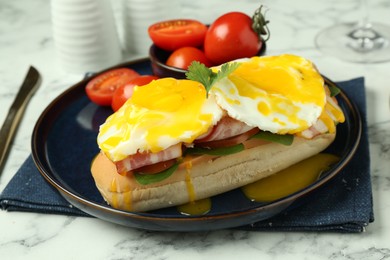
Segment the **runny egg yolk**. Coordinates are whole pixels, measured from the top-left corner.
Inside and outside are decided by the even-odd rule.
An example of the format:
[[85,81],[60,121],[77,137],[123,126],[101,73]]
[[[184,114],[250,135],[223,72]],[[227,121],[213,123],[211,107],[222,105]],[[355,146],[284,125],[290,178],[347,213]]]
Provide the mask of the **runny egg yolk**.
[[113,161],[119,161],[130,155],[140,152],[151,152],[155,153],[163,150],[171,146],[182,142],[187,143],[192,143],[195,138],[204,133],[213,125],[217,123],[222,116],[222,111],[212,98],[206,98],[205,88],[199,83],[195,81],[185,80],[178,80],[171,78],[166,78],[153,81],[149,84],[141,87],[136,87],[132,96],[117,112],[111,115],[101,127],[98,137],[98,143],[101,150]]
[[284,54],[286,55],[274,56],[254,57],[247,60],[240,61],[240,66],[232,73],[228,77],[221,80],[212,87],[211,92],[215,94],[217,101],[221,107],[225,109],[230,116],[246,123],[252,126],[275,133],[284,134],[288,133],[292,134],[303,131],[315,123],[322,112],[326,103],[326,96],[323,79],[311,62],[301,57],[292,55]]

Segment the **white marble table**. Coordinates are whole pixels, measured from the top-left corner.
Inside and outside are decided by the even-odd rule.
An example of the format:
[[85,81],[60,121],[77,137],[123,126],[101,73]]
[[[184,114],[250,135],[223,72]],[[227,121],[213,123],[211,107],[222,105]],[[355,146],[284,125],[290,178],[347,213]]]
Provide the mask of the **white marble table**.
[[[337,22],[358,19],[357,1],[263,0],[269,9],[268,16],[271,21],[272,36],[268,44],[268,54],[293,53],[304,56],[314,61],[323,74],[336,81],[362,76],[366,78],[370,148],[371,152],[375,221],[360,234],[257,232],[233,231],[227,230],[199,233],[162,233],[142,231],[124,227],[92,218],[88,218],[0,211],[0,259],[177,259],[181,257],[185,259],[254,259],[371,259],[390,259],[390,253],[390,159],[390,118],[389,99],[390,85],[389,81],[390,63],[372,64],[352,64],[324,55],[315,49],[313,39],[320,29]],[[31,133],[36,120],[49,102],[67,88],[81,79],[82,75],[69,74],[62,70],[56,59],[51,29],[50,0],[22,0],[14,1],[0,0],[0,123],[4,120],[7,111],[30,64],[34,65],[43,74],[43,84],[31,101],[19,129],[3,173],[0,178],[1,192],[29,154]],[[239,10],[249,13],[258,5],[258,1],[203,0],[199,1],[183,1],[182,15],[199,19],[209,23],[218,15],[228,11]],[[390,5],[388,0],[369,0],[372,20],[389,24]],[[114,1],[114,9],[120,20],[120,1]],[[126,53],[126,60],[135,57]]]

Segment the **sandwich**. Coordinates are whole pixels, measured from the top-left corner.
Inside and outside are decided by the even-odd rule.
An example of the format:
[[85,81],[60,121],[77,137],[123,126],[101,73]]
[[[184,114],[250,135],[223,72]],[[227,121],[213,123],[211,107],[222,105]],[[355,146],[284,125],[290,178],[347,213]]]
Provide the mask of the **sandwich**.
[[337,90],[326,85],[324,79],[311,61],[299,56],[285,54],[277,56],[254,57],[227,63],[221,66],[209,69],[198,63],[191,65],[186,79],[163,78],[155,80],[146,85],[135,88],[132,97],[100,126],[97,142],[101,151],[92,162],[91,171],[98,190],[109,205],[118,209],[135,212],[142,212],[194,202],[244,186],[276,173],[294,164],[321,152],[332,143],[336,135],[337,124],[344,122],[344,115],[335,98]]

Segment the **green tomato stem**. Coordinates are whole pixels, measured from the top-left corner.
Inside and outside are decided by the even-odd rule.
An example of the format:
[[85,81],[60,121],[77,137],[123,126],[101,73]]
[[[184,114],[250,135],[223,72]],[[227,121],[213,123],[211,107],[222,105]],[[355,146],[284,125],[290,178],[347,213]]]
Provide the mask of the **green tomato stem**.
[[[257,9],[252,17],[252,29],[258,34],[259,38],[263,40],[265,43],[270,37],[270,31],[267,25],[269,22],[269,21],[265,19],[265,12],[263,15],[262,10],[263,6],[262,5]],[[266,35],[266,37],[264,40],[263,35]]]

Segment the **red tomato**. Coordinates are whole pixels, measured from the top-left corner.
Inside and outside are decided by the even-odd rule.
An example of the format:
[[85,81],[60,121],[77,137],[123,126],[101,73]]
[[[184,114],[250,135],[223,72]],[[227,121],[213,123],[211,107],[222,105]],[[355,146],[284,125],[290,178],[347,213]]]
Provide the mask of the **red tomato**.
[[142,174],[155,174],[165,170],[169,168],[175,164],[176,163],[176,159],[170,159],[170,160],[159,162],[154,164],[141,167],[133,171]]
[[166,64],[169,66],[175,67],[183,69],[187,69],[189,65],[190,65],[192,61],[198,61],[202,63],[208,67],[212,66],[211,62],[207,59],[204,53],[200,50],[194,47],[183,47],[176,50],[171,54],[167,60]]
[[252,28],[252,19],[246,14],[238,12],[233,12],[222,15],[211,25],[206,34],[204,46],[206,57],[215,64],[221,64],[235,59],[255,56],[259,51],[262,45],[262,41],[258,35]]
[[258,132],[259,132],[259,128],[253,128],[253,129],[246,132],[242,134],[226,139],[213,141],[198,143],[196,143],[197,146],[202,147],[211,148],[211,149],[215,148],[228,147],[242,143],[247,140]]
[[207,30],[207,26],[199,21],[186,19],[180,19],[176,20],[170,20],[157,23],[152,25],[148,28],[148,32],[150,37],[156,46],[168,51],[173,51],[181,47],[190,46],[195,47],[200,46],[203,44],[205,36]]
[[86,88],[86,93],[90,100],[98,105],[107,106],[111,105],[112,101],[113,95],[116,89],[126,84],[131,80],[139,76],[137,72],[131,69],[125,68],[121,68],[117,69],[114,69],[103,73],[98,75],[87,83]]
[[116,111],[132,96],[133,90],[135,86],[142,86],[147,84],[154,80],[158,79],[158,77],[149,75],[143,75],[135,78],[129,81],[124,85],[122,85],[116,89],[113,95],[113,97],[111,105],[113,110]]

